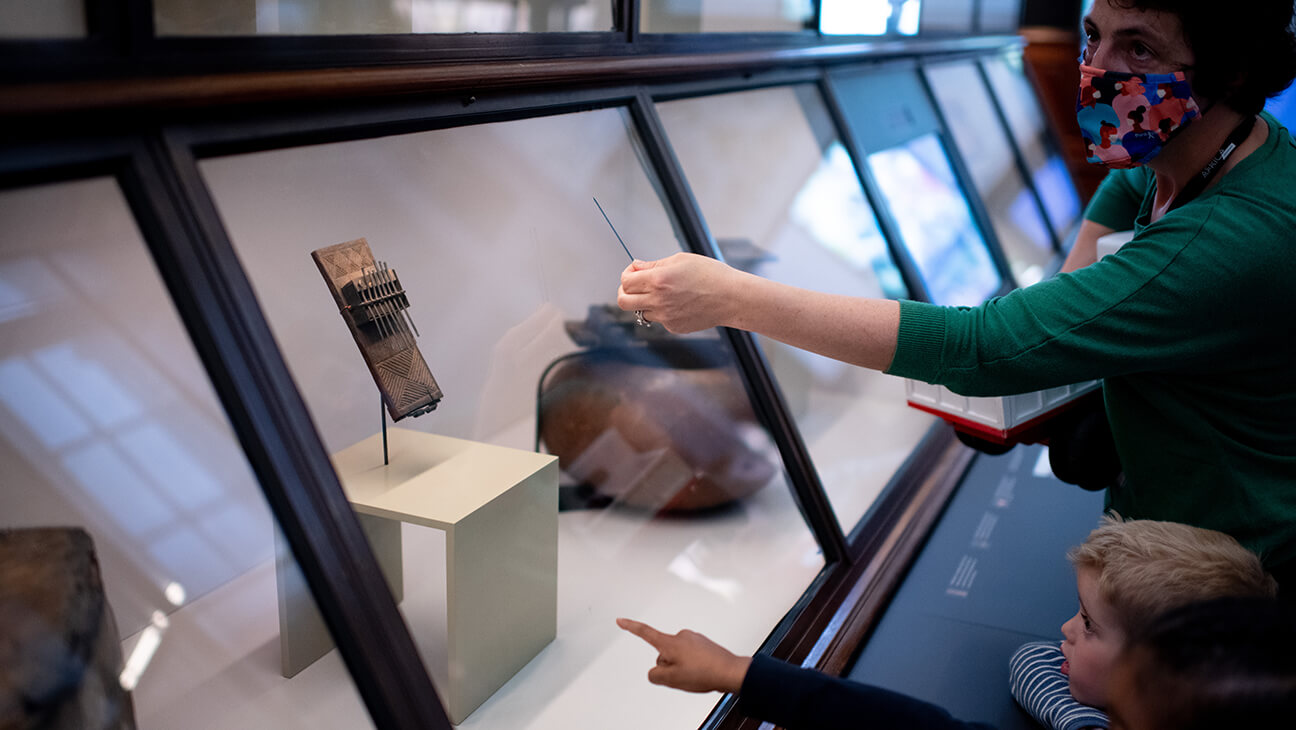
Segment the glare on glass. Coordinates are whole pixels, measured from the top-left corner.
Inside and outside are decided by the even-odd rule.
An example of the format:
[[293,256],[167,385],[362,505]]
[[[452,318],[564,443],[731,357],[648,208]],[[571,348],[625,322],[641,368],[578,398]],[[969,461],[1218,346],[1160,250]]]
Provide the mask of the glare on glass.
[[[892,258],[854,166],[815,87],[802,85],[658,103],[659,115],[725,261],[763,277],[804,288],[844,295],[899,298],[909,294]],[[757,337],[843,529],[849,531],[859,522],[931,422],[930,417],[906,406],[902,381],[785,345],[772,339]]]
[[915,260],[933,301],[943,305],[975,305],[994,293],[1002,283],[981,233],[973,221],[967,201],[959,187],[944,149],[935,133],[927,133],[899,146],[869,154],[868,164],[899,227],[905,245]]
[[[992,89],[1005,114],[1014,139],[1030,171],[1032,180],[1044,203],[1046,213],[1055,231],[1065,238],[1078,219],[1081,207],[1079,197],[1066,169],[1065,163],[1050,136],[1045,116],[1033,86],[1026,75],[1020,51],[995,55],[982,61]],[[1079,144],[1078,140],[1062,140],[1062,142]]]
[[922,3],[918,0],[822,0],[820,10],[820,29],[822,33],[833,35],[885,35],[893,31],[901,35],[916,35],[919,31]]
[[[773,437],[757,419],[728,341],[715,330],[677,338],[657,326],[641,327],[615,304],[620,274],[630,261],[620,241],[640,260],[677,254],[684,247],[626,109],[599,110],[208,159],[199,166],[314,422],[347,483],[356,447],[374,459],[382,425],[377,390],[309,253],[324,246],[360,238],[398,273],[419,331],[418,347],[444,395],[435,411],[387,425],[404,442],[449,442],[534,457],[537,450],[557,457],[560,469],[545,514],[557,523],[557,636],[461,723],[463,728],[558,728],[602,726],[609,706],[620,707],[617,726],[651,728],[695,726],[711,711],[715,697],[662,692],[642,678],[655,656],[643,642],[617,629],[613,619],[623,615],[675,630],[689,625],[741,651],[754,651],[821,570],[824,561],[793,500]],[[425,524],[405,524],[397,536],[405,568],[403,613],[437,687],[447,686],[445,604],[450,537]],[[436,488],[477,493],[482,474],[471,469]],[[506,575],[517,565],[479,566],[487,577]],[[412,460],[395,458],[391,469],[400,471]],[[496,637],[514,636],[507,626],[497,626]]]
[[217,0],[153,0],[156,33],[161,36],[340,35],[377,34],[561,32],[614,31],[611,4],[594,0],[388,0],[384,2],[357,2],[353,0],[250,0],[234,3]]
[[[82,614],[25,613],[16,595],[28,595],[17,580],[4,583],[6,643],[42,652],[6,651],[6,657],[22,656],[22,677],[34,683],[49,673],[51,634],[76,625],[74,636],[97,647],[76,701],[130,715],[136,727],[218,728],[292,726],[307,718],[316,727],[372,727],[368,715],[336,651],[321,658],[317,672],[287,680],[280,673],[277,573],[299,573],[290,554],[276,550],[276,524],[152,262],[120,189],[112,178],[97,178],[0,191],[0,214],[8,233],[0,242],[0,446],[5,475],[0,497],[0,527],[5,541],[42,539],[46,549],[21,566],[30,574],[65,580],[89,559],[97,562],[98,572],[68,591],[69,605],[92,606],[104,600],[93,634],[71,621]],[[53,655],[61,672],[75,668],[74,657]],[[22,689],[32,698],[47,690],[34,684]]]
[[974,13],[976,0],[922,0],[920,23],[923,34],[942,33],[967,34],[974,31]]
[[1054,254],[1052,237],[1034,196],[1018,166],[1012,142],[975,63],[968,61],[928,66],[925,70],[927,80],[946,121],[957,150],[967,167],[1018,283],[1024,286],[1041,280]]
[[813,0],[640,0],[640,30],[649,33],[789,32],[806,30],[813,17]]

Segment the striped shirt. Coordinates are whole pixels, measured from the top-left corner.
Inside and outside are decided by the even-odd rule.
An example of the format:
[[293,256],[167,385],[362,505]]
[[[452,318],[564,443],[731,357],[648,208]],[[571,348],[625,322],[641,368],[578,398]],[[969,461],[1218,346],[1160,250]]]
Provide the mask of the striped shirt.
[[1064,657],[1057,641],[1051,642],[1032,642],[1019,647],[1010,660],[1010,688],[1015,701],[1041,724],[1053,730],[1078,730],[1082,728],[1108,728],[1107,715],[1100,710],[1077,702],[1070,693],[1068,679],[1060,670]]

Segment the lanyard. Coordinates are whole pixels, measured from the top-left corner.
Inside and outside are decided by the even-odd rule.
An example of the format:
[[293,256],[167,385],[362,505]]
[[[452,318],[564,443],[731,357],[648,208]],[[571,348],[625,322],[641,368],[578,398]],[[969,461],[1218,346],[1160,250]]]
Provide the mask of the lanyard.
[[1251,132],[1257,119],[1253,114],[1245,119],[1231,132],[1215,155],[1207,164],[1184,188],[1175,199],[1167,210],[1173,210],[1193,200],[1200,194],[1219,171],[1227,159]]

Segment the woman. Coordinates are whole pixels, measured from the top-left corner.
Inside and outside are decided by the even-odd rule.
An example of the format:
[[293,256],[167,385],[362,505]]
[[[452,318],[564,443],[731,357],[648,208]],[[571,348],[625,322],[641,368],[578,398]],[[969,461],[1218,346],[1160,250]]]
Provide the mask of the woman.
[[[1296,287],[1296,149],[1287,131],[1260,109],[1296,76],[1291,0],[1258,0],[1233,13],[1212,2],[1097,0],[1086,18],[1077,114],[1088,144],[1122,147],[1090,159],[1114,167],[1093,199],[1062,274],[972,308],[834,296],[797,289],[749,275],[708,258],[682,254],[651,262],[635,261],[622,273],[618,304],[681,334],[719,325],[745,329],[851,363],[950,387],[967,395],[1002,395],[1103,378],[1106,413],[1125,474],[1108,489],[1108,505],[1125,517],[1177,521],[1226,532],[1260,554],[1281,583],[1296,566],[1296,328],[1288,287]],[[1137,234],[1120,252],[1095,264],[1095,241],[1105,233],[1128,228]],[[1115,103],[1127,82],[1142,85],[1145,101],[1118,115]]]

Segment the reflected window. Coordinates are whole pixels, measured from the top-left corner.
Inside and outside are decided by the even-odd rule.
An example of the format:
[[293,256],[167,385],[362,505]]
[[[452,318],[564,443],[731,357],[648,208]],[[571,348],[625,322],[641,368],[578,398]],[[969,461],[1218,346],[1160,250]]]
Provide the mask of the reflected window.
[[924,35],[937,34],[971,34],[974,30],[974,0],[923,0],[921,8],[921,30]]
[[982,62],[995,97],[1003,110],[1014,139],[1030,171],[1032,181],[1042,200],[1049,220],[1060,238],[1067,239],[1072,228],[1077,224],[1081,207],[1079,197],[1067,171],[1065,164],[1051,137],[1043,111],[1030,81],[1025,72],[1020,51],[991,57]]
[[933,302],[944,305],[975,305],[995,293],[1003,285],[985,241],[973,220],[968,203],[959,187],[945,151],[936,133],[928,133],[899,146],[868,154],[869,167],[899,227],[906,246],[917,264]]
[[87,34],[84,0],[0,0],[0,39],[56,39],[85,38]]
[[654,33],[788,32],[805,30],[812,27],[813,13],[813,0],[640,0],[640,27],[643,32]]
[[[337,727],[373,727],[337,651],[327,653],[312,676],[285,680],[280,666],[279,575],[300,575],[292,556],[276,547],[276,524],[151,260],[120,189],[113,179],[98,178],[0,191],[0,213],[9,233],[0,242],[0,455],[5,473],[0,499],[0,561],[13,558],[20,544],[27,545],[23,571],[55,582],[82,575],[76,566],[97,565],[75,587],[77,602],[94,607],[103,601],[96,625],[78,627],[77,637],[96,652],[83,680],[98,688],[104,709],[130,716],[130,727],[192,727],[197,715],[212,726],[294,725],[302,707],[317,705]],[[6,622],[31,628],[26,646],[47,645],[25,611],[24,585],[5,583]],[[38,696],[43,687],[25,687],[26,696]]]
[[[488,693],[467,721],[481,727],[599,727],[605,725],[607,702],[589,703],[615,686],[614,705],[645,728],[697,726],[715,704],[714,696],[668,693],[643,681],[635,637],[613,640],[618,615],[674,626],[680,617],[738,651],[755,651],[822,569],[823,557],[796,507],[774,439],[757,419],[727,337],[714,330],[680,338],[615,307],[620,272],[631,262],[616,234],[635,257],[652,261],[684,248],[627,109],[609,109],[204,159],[199,166],[290,370],[347,490],[355,483],[354,454],[381,470],[379,392],[311,254],[323,247],[364,238],[375,257],[396,270],[418,330],[417,345],[444,396],[435,410],[387,425],[393,445],[391,469],[420,469],[431,448],[399,454],[400,443],[469,444],[475,449],[558,459],[557,481],[540,512],[555,521],[558,562],[557,638],[538,652],[504,690]],[[406,565],[402,612],[439,688],[449,682],[435,598],[446,579],[426,567],[448,564],[450,539],[426,524],[405,524],[396,549]],[[486,478],[476,465],[437,483],[449,496],[471,491]],[[527,564],[521,558],[491,571],[497,584]]]
[[1022,5],[1021,0],[979,0],[979,22],[978,31],[984,33],[1013,33],[1017,31],[1020,21]]
[[[763,277],[804,288],[844,295],[899,298],[909,294],[893,261],[852,162],[815,87],[809,85],[759,90],[658,103],[659,113],[694,194],[726,262]],[[902,381],[756,336],[844,530],[854,528],[931,422],[929,417],[906,407]]]
[[942,112],[959,153],[966,165],[986,209],[1018,283],[1025,287],[1042,279],[1054,256],[1053,240],[1040,208],[1017,163],[1013,145],[974,61],[929,66],[924,70],[932,92]]
[[614,30],[610,3],[593,0],[393,0],[379,3],[350,0],[239,0],[235,3],[217,0],[153,0],[155,24],[158,36],[334,35],[453,33],[581,32]]
[[886,35],[893,24],[893,17],[896,13],[898,3],[891,0],[822,0],[820,10],[820,29],[824,34],[835,35]]

